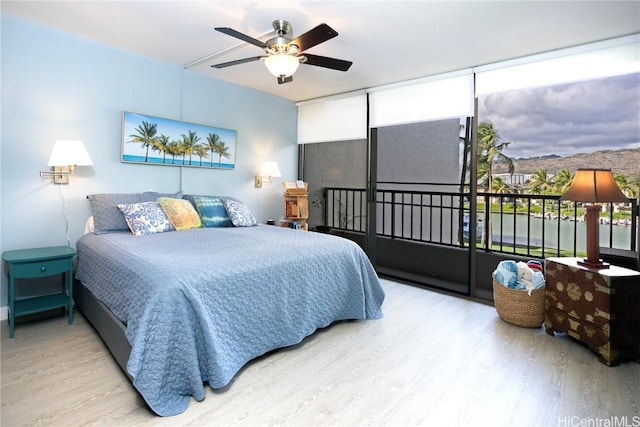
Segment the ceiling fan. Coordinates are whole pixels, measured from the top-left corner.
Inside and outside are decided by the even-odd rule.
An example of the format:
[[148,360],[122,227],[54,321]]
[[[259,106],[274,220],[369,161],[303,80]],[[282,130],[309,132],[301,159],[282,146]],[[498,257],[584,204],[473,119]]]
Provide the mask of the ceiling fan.
[[272,25],[278,36],[263,42],[227,27],[217,27],[215,30],[236,38],[264,49],[267,55],[251,57],[213,65],[210,67],[217,68],[223,68],[263,59],[270,73],[276,76],[279,84],[287,83],[293,80],[293,75],[301,63],[342,71],[347,71],[353,63],[349,61],[305,53],[306,50],[337,36],[339,34],[325,23],[321,24],[292,40],[292,27],[289,22],[282,20],[275,20]]

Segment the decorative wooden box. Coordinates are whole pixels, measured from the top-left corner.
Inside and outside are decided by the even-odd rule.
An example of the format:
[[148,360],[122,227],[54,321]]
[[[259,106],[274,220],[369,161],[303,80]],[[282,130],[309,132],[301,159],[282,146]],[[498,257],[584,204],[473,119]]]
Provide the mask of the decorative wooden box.
[[546,296],[545,325],[546,332],[553,336],[555,332],[562,332],[584,343],[607,365],[616,365],[621,359],[630,358],[640,363],[640,272],[615,266],[605,269],[593,269],[582,266],[576,262],[581,258],[548,258],[545,262]]

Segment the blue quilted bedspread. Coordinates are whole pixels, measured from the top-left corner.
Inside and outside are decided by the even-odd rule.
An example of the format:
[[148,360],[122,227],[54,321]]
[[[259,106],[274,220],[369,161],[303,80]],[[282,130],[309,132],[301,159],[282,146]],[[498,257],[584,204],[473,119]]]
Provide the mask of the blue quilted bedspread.
[[187,409],[191,395],[198,401],[205,398],[204,382],[215,388],[224,387],[248,361],[274,349],[297,344],[305,337],[337,320],[381,318],[384,294],[375,271],[363,251],[354,242],[334,236],[270,226],[237,228],[206,228],[139,236],[128,233],[86,234],[77,243],[78,263],[75,276],[126,325],[126,336],[132,348],[127,368],[135,386],[153,411],[162,416],[179,414]]

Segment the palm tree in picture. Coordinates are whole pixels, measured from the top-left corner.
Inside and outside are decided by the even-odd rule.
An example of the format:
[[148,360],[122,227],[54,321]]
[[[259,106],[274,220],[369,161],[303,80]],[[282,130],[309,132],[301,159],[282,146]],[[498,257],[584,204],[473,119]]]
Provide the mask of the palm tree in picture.
[[192,165],[192,156],[200,138],[195,131],[188,131],[187,135],[181,134],[183,147],[185,158],[188,154],[189,158],[189,165]]
[[230,158],[230,154],[228,151],[229,147],[227,147],[225,143],[221,140],[216,146],[215,152],[218,154],[218,167],[221,167],[221,161],[222,157],[229,158]]
[[202,159],[208,155],[208,151],[209,151],[208,147],[205,146],[201,144],[199,144],[195,147],[194,151],[194,155],[195,153],[199,158],[199,166],[202,166]]
[[179,141],[174,141],[170,142],[167,146],[167,153],[172,156],[172,164],[175,164],[175,157],[181,154],[181,145]]
[[216,154],[217,147],[220,141],[220,139],[219,135],[211,133],[209,133],[206,139],[207,141],[206,145],[211,153],[211,157],[210,162],[212,167],[213,165],[213,156],[215,152]]
[[137,143],[142,143],[144,148],[146,148],[145,159],[144,161],[147,162],[148,158],[149,147],[153,144],[155,135],[157,131],[157,124],[149,122],[143,120],[141,125],[135,128],[137,134],[130,135],[132,140],[128,142]]
[[169,137],[163,134],[154,139],[153,145],[151,147],[153,151],[157,151],[163,154],[163,164],[166,163],[166,157],[168,146],[170,143]]
[[[493,164],[499,162],[506,163],[509,173],[513,175],[514,169],[514,164],[512,159],[502,153],[502,150],[508,146],[511,142],[502,141],[499,131],[490,121],[479,123],[477,131],[478,156],[477,175],[477,182],[484,182],[486,186],[485,188],[490,191],[493,187],[493,182],[492,170]],[[488,199],[486,215],[487,221],[486,227],[483,230],[482,243],[488,242],[487,236],[492,236],[491,221],[491,201]]]

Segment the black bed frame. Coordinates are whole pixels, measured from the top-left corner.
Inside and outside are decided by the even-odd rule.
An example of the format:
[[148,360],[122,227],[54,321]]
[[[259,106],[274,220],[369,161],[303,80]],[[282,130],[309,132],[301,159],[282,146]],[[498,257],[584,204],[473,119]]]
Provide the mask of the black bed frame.
[[126,326],[80,282],[76,280],[73,287],[73,297],[76,306],[98,333],[112,354],[118,364],[131,380],[126,368],[131,351],[131,347],[125,335]]

